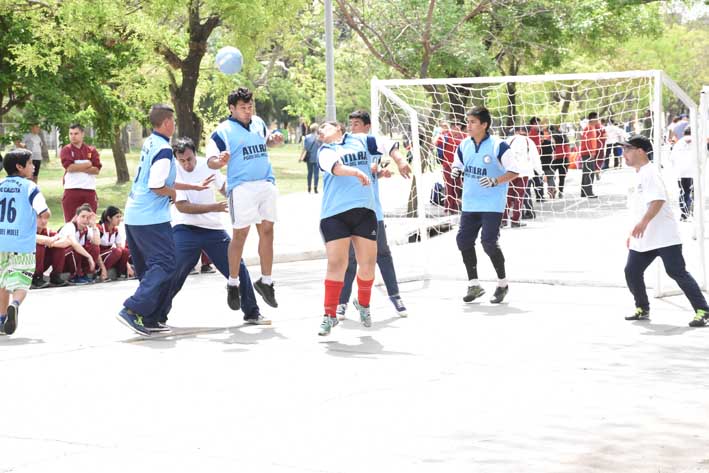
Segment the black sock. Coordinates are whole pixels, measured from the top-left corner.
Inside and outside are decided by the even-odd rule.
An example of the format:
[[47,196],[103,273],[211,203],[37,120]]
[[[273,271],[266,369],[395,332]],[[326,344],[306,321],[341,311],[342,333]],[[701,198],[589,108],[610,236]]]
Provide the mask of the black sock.
[[461,251],[462,256],[464,264],[466,268],[468,279],[468,281],[478,279],[477,266],[477,261],[475,249],[473,246],[472,248]]

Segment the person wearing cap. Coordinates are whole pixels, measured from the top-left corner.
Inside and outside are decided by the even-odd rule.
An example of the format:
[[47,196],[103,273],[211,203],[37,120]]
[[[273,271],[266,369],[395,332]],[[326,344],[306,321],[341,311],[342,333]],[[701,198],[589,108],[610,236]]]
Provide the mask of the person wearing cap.
[[697,174],[697,160],[696,147],[692,142],[691,131],[691,127],[685,127],[683,136],[679,138],[673,146],[670,155],[670,160],[678,179],[678,183],[680,191],[679,204],[681,212],[680,220],[685,221],[691,216],[692,210],[694,187],[694,178]]
[[680,117],[680,121],[676,123],[673,129],[673,132],[677,140],[678,140],[684,136],[684,132],[685,128],[689,125],[688,115],[682,114]]
[[701,327],[709,324],[709,307],[696,281],[686,269],[682,251],[682,244],[677,223],[668,202],[668,196],[658,168],[650,161],[653,151],[651,140],[643,135],[633,135],[622,143],[626,164],[636,170],[637,184],[631,197],[631,210],[637,222],[632,229],[627,243],[629,250],[625,271],[627,285],[635,300],[636,310],[625,320],[649,320],[649,302],[644,281],[644,272],[656,257],[661,257],[666,272],[679,286],[689,300],[695,312],[695,318],[688,324],[692,327]]

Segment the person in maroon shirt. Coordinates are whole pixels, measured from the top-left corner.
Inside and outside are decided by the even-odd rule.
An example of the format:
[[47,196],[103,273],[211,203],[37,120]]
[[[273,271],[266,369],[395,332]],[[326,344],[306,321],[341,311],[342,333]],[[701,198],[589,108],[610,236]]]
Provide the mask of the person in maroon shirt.
[[84,128],[78,124],[71,124],[69,131],[69,139],[70,143],[62,148],[60,154],[62,165],[65,169],[63,181],[64,191],[62,198],[62,205],[65,222],[69,222],[75,215],[76,209],[84,203],[88,203],[95,214],[98,207],[98,198],[96,192],[96,177],[99,173],[101,168],[100,156],[95,147],[84,144]]
[[595,111],[588,114],[588,123],[582,132],[581,139],[579,145],[579,153],[582,164],[582,175],[581,198],[598,198],[593,192],[593,175],[596,170],[596,162],[600,147],[600,124],[598,120],[598,115]]
[[455,157],[455,153],[460,142],[468,136],[461,130],[461,126],[455,122],[450,129],[442,131],[438,136],[435,143],[435,147],[441,151],[439,155],[441,159],[444,180],[446,191],[444,207],[447,212],[455,212],[459,211],[461,198],[462,186],[461,178],[456,179],[451,176],[451,167]]
[[[45,212],[37,217],[35,264],[35,270],[32,281],[32,288],[35,289],[43,288],[49,285],[58,286],[66,285],[66,282],[61,279],[61,274],[64,269],[65,253],[65,249],[71,245],[71,241],[67,238],[59,236],[56,232],[48,228],[49,212]],[[43,275],[51,266],[50,282],[45,281]]]

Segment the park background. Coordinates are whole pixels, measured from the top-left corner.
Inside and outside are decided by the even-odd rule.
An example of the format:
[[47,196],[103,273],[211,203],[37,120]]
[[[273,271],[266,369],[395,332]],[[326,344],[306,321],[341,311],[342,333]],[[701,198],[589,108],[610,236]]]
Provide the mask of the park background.
[[[153,102],[173,103],[178,121],[177,135],[191,137],[203,147],[204,139],[227,114],[226,97],[229,91],[242,84],[256,91],[257,113],[269,124],[282,130],[297,144],[294,132],[301,121],[307,124],[322,120],[325,114],[325,45],[322,1],[274,0],[267,2],[183,0],[67,0],[56,3],[30,0],[0,0],[0,148],[10,146],[36,122],[52,135],[54,147],[67,143],[68,124],[78,122],[89,128],[86,141],[100,148],[104,166],[97,183],[101,205],[123,205],[141,141],[148,131],[147,111]],[[704,1],[590,0],[452,0],[437,2],[432,0],[334,1],[336,106],[338,119],[343,120],[352,109],[370,107],[369,78],[479,77],[485,76],[662,69],[696,101],[703,82],[709,81],[709,15]],[[305,166],[297,163],[299,148],[295,143],[271,154],[282,195],[305,188]],[[39,180],[53,212],[52,225],[60,223],[61,169],[54,151]],[[227,76],[214,67],[214,53],[224,45],[236,46],[244,53],[244,66],[240,74]],[[681,104],[666,96],[665,110],[671,115],[685,112]]]

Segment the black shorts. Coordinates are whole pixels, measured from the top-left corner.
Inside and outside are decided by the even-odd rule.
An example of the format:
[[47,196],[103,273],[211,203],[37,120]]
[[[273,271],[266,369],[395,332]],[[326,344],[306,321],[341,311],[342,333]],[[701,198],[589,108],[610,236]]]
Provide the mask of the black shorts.
[[33,177],[36,178],[38,177],[40,169],[42,162],[41,160],[33,160],[34,168]]
[[374,211],[367,208],[354,208],[327,218],[322,219],[320,223],[320,228],[323,239],[326,243],[334,240],[356,236],[375,241],[377,240],[377,219]]

